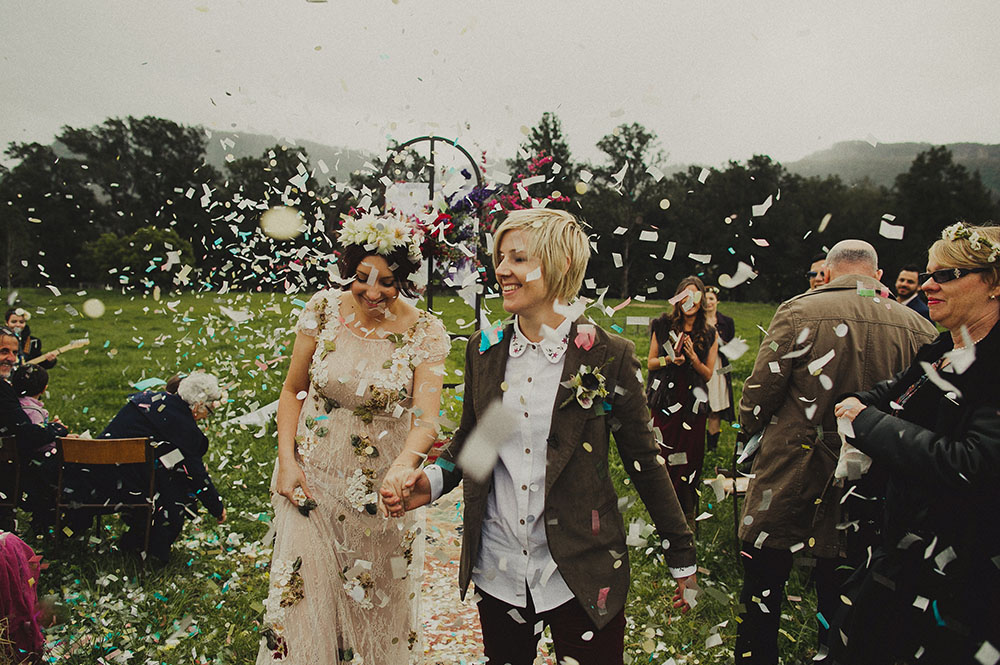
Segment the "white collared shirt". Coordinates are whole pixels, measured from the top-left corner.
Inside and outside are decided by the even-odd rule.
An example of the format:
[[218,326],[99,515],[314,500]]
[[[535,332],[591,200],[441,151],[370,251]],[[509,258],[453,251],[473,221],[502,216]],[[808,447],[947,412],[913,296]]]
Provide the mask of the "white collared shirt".
[[[478,557],[471,577],[477,588],[515,607],[525,607],[527,603],[526,590],[530,593],[535,609],[540,612],[553,609],[575,597],[559,573],[548,547],[544,521],[547,441],[564,364],[571,321],[566,319],[539,343],[532,342],[525,337],[515,319],[504,378],[502,406],[514,413],[518,424],[498,446],[498,459],[492,473],[493,487],[488,497]],[[434,499],[439,496],[443,485],[439,467],[431,466],[426,468]]]
[[[477,588],[515,607],[527,607],[526,587],[537,612],[553,609],[574,597],[559,571],[548,547],[544,521],[547,445],[556,396],[563,371],[571,323],[568,318],[540,342],[532,342],[523,335],[515,318],[503,383],[502,406],[514,412],[519,427],[510,431],[506,439],[498,444],[498,459],[492,473],[493,487],[488,497],[478,557],[471,577]],[[424,469],[430,483],[432,500],[439,498],[443,489],[442,468],[432,464]],[[673,577],[685,577],[694,573],[696,565],[679,569],[670,569]]]

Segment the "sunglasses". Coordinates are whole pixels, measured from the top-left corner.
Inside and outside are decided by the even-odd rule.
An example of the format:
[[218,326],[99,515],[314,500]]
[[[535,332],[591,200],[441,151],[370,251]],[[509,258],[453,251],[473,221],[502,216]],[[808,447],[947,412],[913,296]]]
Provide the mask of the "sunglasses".
[[989,268],[974,268],[970,269],[964,268],[947,268],[929,272],[919,273],[918,280],[919,285],[925,283],[928,279],[932,279],[938,284],[942,284],[965,276],[969,274],[986,272],[990,270]]
[[816,271],[809,271],[805,273],[806,277],[811,279],[817,277],[820,273]]

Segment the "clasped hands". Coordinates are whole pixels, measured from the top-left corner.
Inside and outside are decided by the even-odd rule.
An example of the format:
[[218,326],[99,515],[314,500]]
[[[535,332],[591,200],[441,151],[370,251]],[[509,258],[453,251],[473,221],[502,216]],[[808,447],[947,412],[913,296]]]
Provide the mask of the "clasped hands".
[[379,507],[383,515],[387,517],[402,517],[405,512],[429,503],[431,496],[430,482],[422,468],[413,469],[409,465],[393,463],[383,479],[379,492]]

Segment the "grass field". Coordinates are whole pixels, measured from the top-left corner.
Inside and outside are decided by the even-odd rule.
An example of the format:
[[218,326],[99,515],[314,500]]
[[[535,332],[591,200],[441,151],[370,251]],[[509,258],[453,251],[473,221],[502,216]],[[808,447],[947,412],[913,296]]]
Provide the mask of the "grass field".
[[[106,518],[102,535],[92,533],[59,542],[28,539],[49,564],[39,590],[58,602],[63,623],[47,631],[61,663],[248,663],[255,657],[266,586],[269,551],[259,544],[269,527],[270,509],[267,491],[276,451],[273,422],[266,428],[224,428],[221,422],[276,400],[291,351],[293,316],[308,296],[276,294],[177,294],[155,299],[104,290],[53,295],[47,290],[25,289],[19,297],[33,316],[29,324],[48,350],[86,336],[89,347],[64,354],[51,374],[47,407],[75,432],[98,434],[123,403],[137,381],[202,368],[217,374],[228,387],[229,401],[206,425],[212,445],[205,461],[228,507],[229,521],[220,526],[206,513],[188,524],[167,567],[147,570],[115,549],[118,520]],[[682,617],[669,607],[670,576],[661,558],[644,548],[632,548],[633,588],[628,609],[627,662],[725,663],[732,660],[741,573],[734,533],[732,497],[719,502],[707,488],[700,508],[712,516],[699,523],[698,548],[702,594],[697,608]],[[784,605],[780,641],[786,662],[801,662],[810,658],[815,637],[814,602],[804,587],[805,575],[796,571],[787,592],[801,600]],[[761,338],[773,312],[774,305],[722,303],[721,310],[736,320],[737,334],[747,340],[751,349],[733,365],[737,401]],[[663,311],[663,302],[633,303],[608,316],[595,307],[587,311],[598,323],[634,339],[640,358],[648,352],[648,329],[633,317],[653,317]],[[468,335],[474,328],[474,313],[459,299],[438,295],[433,303],[453,333]],[[726,428],[718,452],[707,455],[704,475],[712,477],[716,466],[731,467],[734,431]],[[445,381],[461,382],[462,343],[455,341]],[[83,301],[98,297],[107,309],[97,320],[80,315]],[[448,418],[457,422],[460,403],[446,390],[443,407]],[[613,463],[620,495],[634,497],[618,460]],[[628,510],[626,521],[649,518],[639,503]],[[503,315],[498,300],[486,301],[494,320]]]

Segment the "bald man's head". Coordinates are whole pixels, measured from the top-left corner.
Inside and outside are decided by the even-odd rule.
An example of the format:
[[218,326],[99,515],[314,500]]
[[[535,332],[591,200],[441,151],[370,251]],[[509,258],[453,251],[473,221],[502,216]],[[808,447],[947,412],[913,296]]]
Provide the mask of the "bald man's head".
[[876,249],[870,244],[862,240],[854,239],[848,239],[839,242],[833,246],[826,257],[826,269],[828,281],[847,274],[855,274],[870,277],[879,281],[883,272],[878,267],[878,259]]

